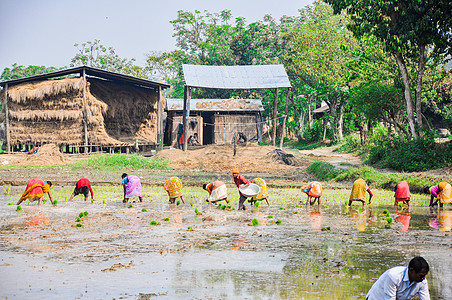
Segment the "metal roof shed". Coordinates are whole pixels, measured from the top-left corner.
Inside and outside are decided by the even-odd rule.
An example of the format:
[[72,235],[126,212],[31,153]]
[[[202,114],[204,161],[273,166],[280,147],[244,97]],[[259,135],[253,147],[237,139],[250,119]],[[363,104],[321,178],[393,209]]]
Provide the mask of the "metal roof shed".
[[[280,148],[282,145],[284,135],[288,106],[288,99],[291,86],[289,79],[283,65],[279,64],[275,65],[257,65],[235,66],[216,66],[194,65],[182,64],[185,82],[184,91],[184,105],[183,124],[185,132],[187,132],[187,120],[190,110],[191,89],[194,87],[203,88],[232,89],[275,89],[275,96],[273,104],[273,131],[272,142],[275,147],[276,133],[276,121],[278,97],[279,88],[288,88],[286,101],[285,114],[283,125],[283,134],[281,139]],[[184,144],[184,152],[187,148],[187,139]]]

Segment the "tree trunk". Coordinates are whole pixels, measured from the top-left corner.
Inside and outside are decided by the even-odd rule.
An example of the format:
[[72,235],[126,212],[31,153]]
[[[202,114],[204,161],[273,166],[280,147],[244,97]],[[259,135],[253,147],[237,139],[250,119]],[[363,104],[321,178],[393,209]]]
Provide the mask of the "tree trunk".
[[398,66],[401,73],[402,79],[404,86],[404,95],[407,107],[407,117],[411,135],[414,137],[417,137],[416,128],[415,130],[414,109],[414,105],[411,93],[408,72],[405,64],[400,57],[400,55],[397,51],[395,55],[395,58]]
[[277,111],[278,99],[278,95],[279,89],[277,88],[276,87],[274,95],[273,110],[273,123],[272,121],[273,127],[272,140],[272,144],[275,148],[276,144],[276,140],[277,134],[276,136],[277,126]]
[[415,103],[416,118],[417,124],[421,127],[423,123],[422,114],[421,104],[422,90],[422,81],[425,68],[425,46],[421,45],[419,48],[420,53],[419,54],[420,57],[419,60],[416,88]]

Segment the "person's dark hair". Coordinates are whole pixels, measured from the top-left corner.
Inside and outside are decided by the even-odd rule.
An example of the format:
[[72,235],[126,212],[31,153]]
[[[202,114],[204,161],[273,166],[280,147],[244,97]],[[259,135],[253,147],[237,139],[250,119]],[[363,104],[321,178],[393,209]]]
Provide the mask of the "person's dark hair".
[[51,181],[47,181],[46,181],[48,185],[49,183],[49,186],[52,186],[52,182]]
[[121,177],[123,178],[121,179],[123,179],[129,175],[125,173],[123,173]]
[[428,186],[424,188],[423,192],[426,194],[430,194],[430,186],[429,188]]
[[424,270],[427,272],[429,272],[429,266],[426,260],[422,257],[418,256],[419,257],[414,257],[410,262],[408,267],[409,269],[413,269],[416,273],[418,273],[422,270]]
[[203,184],[203,189],[206,190],[207,186],[207,184]]

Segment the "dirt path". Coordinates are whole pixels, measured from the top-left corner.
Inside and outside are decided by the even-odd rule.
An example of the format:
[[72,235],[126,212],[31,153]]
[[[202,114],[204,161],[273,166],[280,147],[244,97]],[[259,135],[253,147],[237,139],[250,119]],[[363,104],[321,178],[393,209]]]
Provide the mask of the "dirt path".
[[304,155],[314,159],[320,160],[329,163],[338,168],[347,169],[351,167],[357,167],[363,164],[362,160],[357,156],[347,153],[335,152],[338,146],[333,146],[331,147],[324,147],[311,150],[297,150],[302,155]]

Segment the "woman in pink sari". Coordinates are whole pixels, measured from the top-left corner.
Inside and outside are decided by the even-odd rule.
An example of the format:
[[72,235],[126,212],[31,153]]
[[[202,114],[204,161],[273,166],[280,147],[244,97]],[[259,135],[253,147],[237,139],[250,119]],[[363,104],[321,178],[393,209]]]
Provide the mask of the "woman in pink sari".
[[129,175],[123,172],[122,177],[122,183],[124,191],[124,196],[123,203],[127,203],[130,197],[131,198],[137,196],[139,199],[141,203],[143,200],[141,183],[139,177],[138,177],[134,175]]

